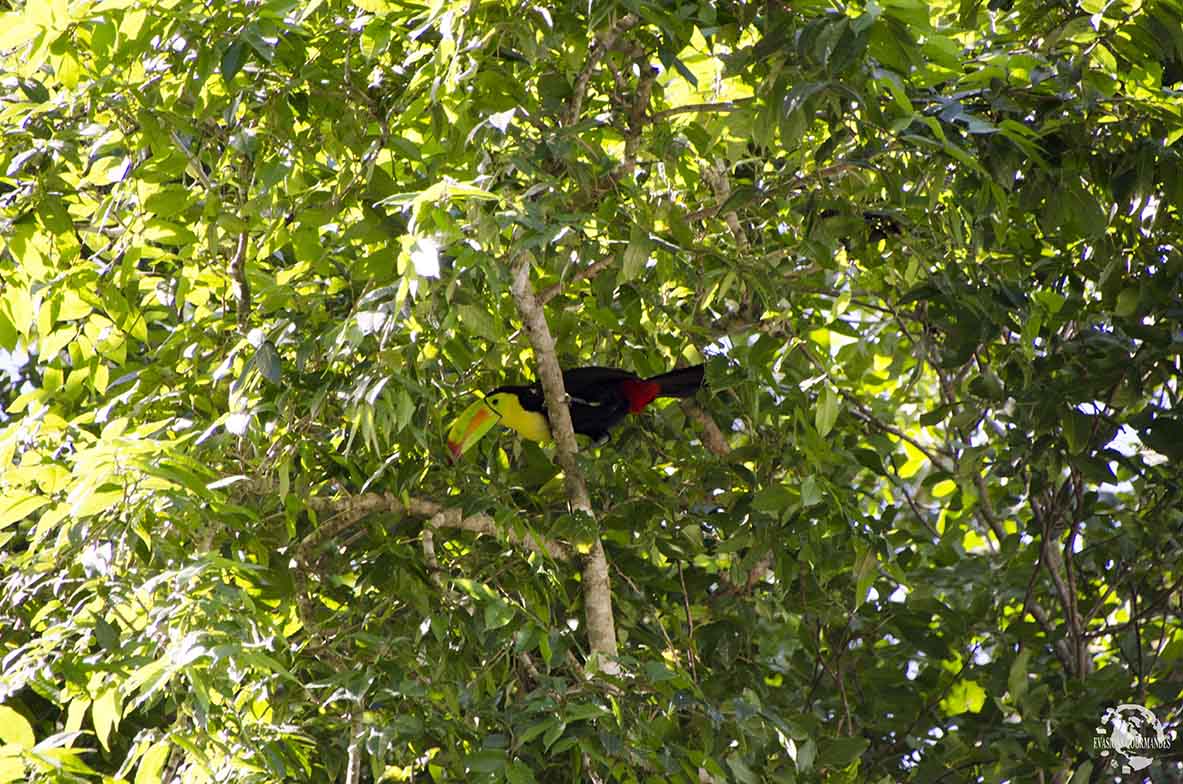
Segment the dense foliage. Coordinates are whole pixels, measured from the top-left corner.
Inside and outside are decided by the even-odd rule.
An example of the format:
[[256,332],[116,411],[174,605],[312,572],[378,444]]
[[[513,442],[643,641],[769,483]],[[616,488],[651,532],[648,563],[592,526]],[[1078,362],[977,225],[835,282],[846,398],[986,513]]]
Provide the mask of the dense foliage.
[[[867,781],[1112,779],[1122,758],[1093,747],[1106,708],[1137,703],[1177,727],[1183,692],[1183,409],[1179,408],[1183,330],[1183,5],[1176,0],[767,2],[672,0],[540,4],[457,0],[8,0],[0,22],[0,402],[0,782],[15,781]],[[694,405],[662,404],[579,456],[595,515],[572,513],[551,451],[497,432],[452,466],[442,436],[474,391],[535,377],[535,360],[511,286],[512,265],[529,264],[563,365],[606,364],[649,374],[705,359],[709,383]],[[581,564],[599,537],[607,554],[619,657],[590,655]],[[1180,740],[1135,777],[1180,777]]]

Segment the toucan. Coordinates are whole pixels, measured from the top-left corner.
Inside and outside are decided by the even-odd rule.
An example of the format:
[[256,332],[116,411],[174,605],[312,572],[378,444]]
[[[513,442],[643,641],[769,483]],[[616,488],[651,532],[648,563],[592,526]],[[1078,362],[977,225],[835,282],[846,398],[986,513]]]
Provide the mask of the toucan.
[[[574,431],[598,441],[606,439],[609,433],[626,415],[639,413],[658,397],[690,398],[703,385],[704,365],[678,369],[646,379],[623,369],[593,366],[563,370],[563,381],[569,400],[569,408]],[[496,424],[500,423],[518,432],[522,437],[536,441],[550,440],[551,434],[541,383],[500,386],[470,406],[454,423],[449,433],[447,444],[456,460]]]

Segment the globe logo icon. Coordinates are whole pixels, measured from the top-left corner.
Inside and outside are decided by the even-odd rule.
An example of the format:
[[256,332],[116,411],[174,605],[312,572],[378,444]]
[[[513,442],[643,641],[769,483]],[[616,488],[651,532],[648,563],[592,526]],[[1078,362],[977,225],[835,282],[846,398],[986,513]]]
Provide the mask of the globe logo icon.
[[1101,757],[1108,757],[1112,753],[1121,766],[1122,773],[1129,773],[1146,769],[1154,760],[1154,752],[1169,749],[1175,732],[1168,734],[1153,713],[1142,705],[1122,704],[1105,711],[1096,730],[1095,747],[1102,749]]

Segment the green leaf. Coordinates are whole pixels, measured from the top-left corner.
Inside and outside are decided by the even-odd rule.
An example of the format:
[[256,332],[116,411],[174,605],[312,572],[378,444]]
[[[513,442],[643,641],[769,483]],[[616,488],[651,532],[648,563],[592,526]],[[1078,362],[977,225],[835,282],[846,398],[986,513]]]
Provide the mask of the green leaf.
[[96,620],[94,629],[96,639],[103,648],[111,653],[118,653],[120,646],[120,636],[118,628],[113,625],[101,617]]
[[72,496],[71,514],[76,517],[81,518],[110,511],[118,507],[125,497],[125,489],[112,484],[106,484],[97,489],[86,489],[76,497]]
[[851,451],[858,463],[876,473],[881,474],[885,473],[882,457],[874,450],[863,448],[857,448]]
[[105,750],[110,750],[109,742],[112,731],[118,727],[120,716],[120,702],[117,688],[112,686],[105,689],[99,697],[92,703],[92,719],[95,729],[96,736]]
[[727,764],[737,780],[743,784],[757,784],[763,780],[743,761],[743,760],[738,754],[732,753],[726,759]]
[[507,780],[512,784],[534,784],[536,781],[533,771],[527,765],[520,761],[515,760],[505,772]]
[[677,673],[663,663],[655,661],[651,661],[646,663],[644,668],[646,676],[652,683],[658,683],[671,680],[677,677]]
[[241,40],[236,40],[227,47],[222,56],[220,64],[220,73],[224,82],[228,85],[232,82],[234,77],[245,63],[248,51],[247,44]]
[[18,337],[19,331],[6,311],[3,301],[0,301],[0,349],[11,352],[15,349]]
[[859,759],[869,746],[869,741],[861,737],[848,737],[846,738],[824,738],[820,740],[816,765],[820,767],[837,768],[846,768]]
[[1073,773],[1072,777],[1067,784],[1088,784],[1092,779],[1092,775],[1094,764],[1092,761],[1085,761],[1079,765]]
[[350,0],[353,4],[362,9],[371,13],[384,14],[394,10],[394,6],[390,0]]
[[677,56],[673,51],[664,47],[659,47],[658,54],[663,66],[668,69],[672,67],[694,87],[698,87],[698,79],[693,73]]
[[131,160],[122,156],[107,156],[99,159],[93,163],[87,174],[87,179],[94,184],[101,186],[112,185],[123,181],[130,172]]
[[24,716],[9,706],[0,705],[0,740],[7,744],[12,744],[23,750],[31,750],[37,744],[32,726]]
[[878,576],[878,559],[877,554],[872,548],[866,548],[861,554],[857,554],[854,565],[854,572],[856,585],[855,590],[855,605],[856,609],[862,605],[866,598],[870,587]]
[[1150,423],[1149,427],[1139,432],[1141,439],[1154,450],[1174,460],[1183,460],[1183,417],[1158,416]]
[[486,603],[484,609],[484,619],[486,628],[491,630],[503,627],[511,622],[514,618],[516,614],[514,608],[502,600],[499,599]]
[[8,316],[7,320],[20,335],[28,337],[34,324],[34,305],[32,297],[28,289],[15,285],[9,285],[3,293],[3,304]]
[[1131,286],[1123,289],[1118,296],[1115,311],[1118,316],[1127,317],[1134,316],[1137,312],[1141,298],[1141,292],[1139,287],[1135,286]]
[[11,755],[4,750],[0,748],[0,784],[7,784],[10,782],[27,781],[25,774],[25,763],[19,755]]
[[639,276],[650,256],[651,244],[647,232],[639,226],[634,225],[631,231],[629,244],[623,255],[623,259],[618,279],[618,283],[625,283],[634,280]]
[[153,744],[141,757],[133,784],[159,784],[162,780],[162,773],[170,751],[169,742],[161,740]]
[[549,750],[554,743],[563,735],[567,726],[565,722],[559,722],[549,728],[543,737],[543,744],[544,748]]
[[802,506],[806,507],[810,507],[820,503],[823,499],[823,491],[816,476],[811,474],[802,481],[800,489]]
[[462,304],[455,307],[461,324],[466,329],[492,342],[499,342],[503,336],[503,330],[500,322],[490,315],[488,311],[481,307],[474,305]]
[[760,491],[752,500],[752,507],[758,511],[774,515],[779,515],[789,507],[793,501],[793,497],[786,488],[780,485],[773,485]]
[[973,680],[959,680],[953,686],[946,697],[939,703],[944,715],[951,716],[967,713],[976,713],[981,710],[985,702],[986,694],[983,688]]
[[52,502],[50,498],[43,495],[26,492],[16,492],[8,499],[0,503],[0,530],[8,526],[25,519],[33,513]]
[[562,724],[561,720],[556,717],[548,717],[548,718],[534,722],[517,735],[517,739],[520,744],[526,744],[533,740],[557,724]]
[[563,718],[569,723],[585,720],[592,720],[606,717],[610,713],[607,709],[600,705],[589,703],[582,703],[569,706],[563,711]]
[[1008,691],[1013,702],[1020,703],[1028,690],[1028,666],[1032,653],[1031,648],[1024,648],[1014,660],[1009,668],[1008,679]]
[[171,218],[180,213],[192,203],[193,193],[190,189],[177,185],[171,185],[165,187],[149,196],[145,201],[144,206],[145,210],[161,218]]
[[464,764],[469,771],[482,774],[490,774],[502,771],[507,766],[506,751],[497,749],[486,749],[467,755],[464,759]]
[[833,427],[838,417],[840,399],[838,394],[831,387],[826,386],[819,398],[815,414],[815,426],[820,437],[826,437]]
[[149,221],[142,234],[144,240],[172,246],[184,246],[196,242],[196,235],[187,228],[178,224],[158,219]]
[[281,377],[281,362],[276,348],[269,340],[265,340],[256,351],[255,358],[256,364],[264,378],[272,384],[279,384]]
[[1091,436],[1093,421],[1092,417],[1074,409],[1069,409],[1061,414],[1061,427],[1070,451],[1074,454],[1078,454],[1088,446]]

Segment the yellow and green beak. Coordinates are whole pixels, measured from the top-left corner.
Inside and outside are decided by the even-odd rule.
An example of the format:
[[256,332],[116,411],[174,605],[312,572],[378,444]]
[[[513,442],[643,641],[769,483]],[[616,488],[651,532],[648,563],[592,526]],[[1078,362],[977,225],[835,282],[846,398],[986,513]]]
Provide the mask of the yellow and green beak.
[[465,410],[456,420],[449,431],[447,442],[453,461],[457,460],[489,431],[500,420],[500,416],[483,398],[476,401]]

